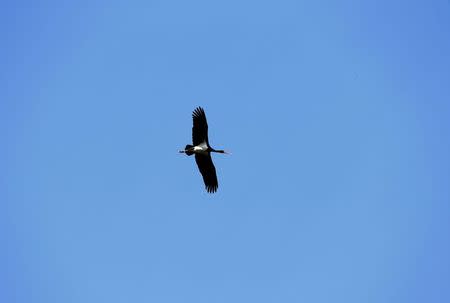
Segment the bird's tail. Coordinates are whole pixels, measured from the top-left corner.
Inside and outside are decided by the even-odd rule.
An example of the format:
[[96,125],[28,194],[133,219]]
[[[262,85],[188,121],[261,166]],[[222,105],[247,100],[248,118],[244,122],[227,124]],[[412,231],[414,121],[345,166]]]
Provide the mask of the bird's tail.
[[185,151],[186,155],[190,156],[195,153],[192,151],[193,146],[188,144],[189,145],[186,145],[184,153]]

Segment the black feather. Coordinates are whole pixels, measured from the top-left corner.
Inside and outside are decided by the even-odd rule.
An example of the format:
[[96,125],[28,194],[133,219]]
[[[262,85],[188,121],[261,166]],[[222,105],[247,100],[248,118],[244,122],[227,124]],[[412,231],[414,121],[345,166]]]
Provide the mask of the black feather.
[[193,145],[196,146],[204,142],[206,142],[209,147],[208,136],[208,126],[206,116],[204,111],[203,108],[199,107],[194,110],[194,111],[192,115],[193,119],[192,136]]
[[204,181],[205,187],[208,193],[213,193],[217,191],[218,186],[218,182],[216,172],[210,153],[206,154],[195,154],[195,158],[196,162]]

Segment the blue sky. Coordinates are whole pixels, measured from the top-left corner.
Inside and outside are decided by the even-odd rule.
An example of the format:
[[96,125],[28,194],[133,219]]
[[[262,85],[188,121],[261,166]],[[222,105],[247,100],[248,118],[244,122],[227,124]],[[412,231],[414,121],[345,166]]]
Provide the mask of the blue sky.
[[[2,2],[0,12],[0,131],[1,140],[0,235],[0,302],[328,302],[450,302],[450,123],[450,1],[379,1],[120,1],[79,1],[70,5],[57,2]],[[233,151],[232,156],[214,155],[220,186],[217,195],[206,194],[194,160],[176,152],[191,140],[191,111],[197,106],[204,106],[209,121],[211,145]]]

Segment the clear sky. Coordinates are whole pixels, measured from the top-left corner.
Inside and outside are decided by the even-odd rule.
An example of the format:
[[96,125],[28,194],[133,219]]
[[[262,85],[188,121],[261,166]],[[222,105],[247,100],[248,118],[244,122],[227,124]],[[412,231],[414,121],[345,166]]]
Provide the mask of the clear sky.
[[[450,302],[450,2],[446,0],[316,1],[87,1],[56,1],[3,1],[0,5],[0,244],[0,302],[46,303],[151,302],[159,303],[300,302],[375,302]],[[205,109],[209,123],[211,146],[231,150],[232,156],[214,155],[220,186],[216,195],[207,194],[193,159],[176,152],[191,141],[191,111],[199,105]]]

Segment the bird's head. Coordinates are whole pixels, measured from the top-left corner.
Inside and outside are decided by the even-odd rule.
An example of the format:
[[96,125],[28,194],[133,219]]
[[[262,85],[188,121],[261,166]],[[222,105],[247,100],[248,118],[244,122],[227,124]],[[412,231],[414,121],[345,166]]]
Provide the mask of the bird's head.
[[231,152],[230,152],[223,150],[216,150],[217,153],[228,154],[226,155],[231,155]]

